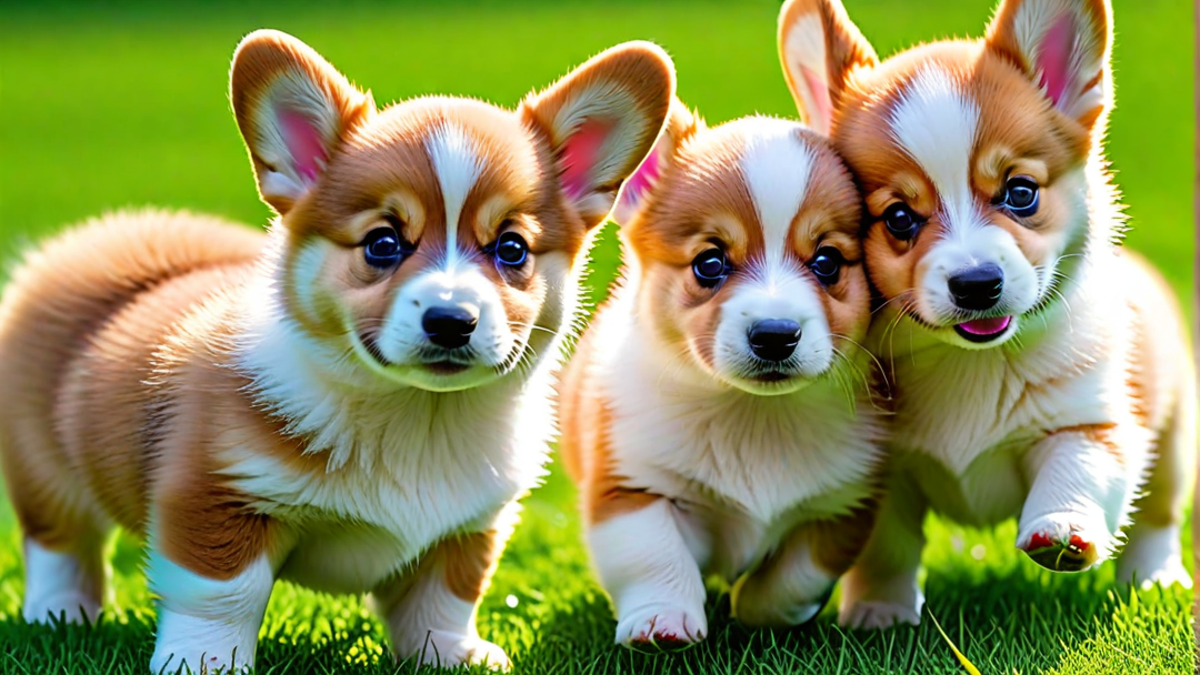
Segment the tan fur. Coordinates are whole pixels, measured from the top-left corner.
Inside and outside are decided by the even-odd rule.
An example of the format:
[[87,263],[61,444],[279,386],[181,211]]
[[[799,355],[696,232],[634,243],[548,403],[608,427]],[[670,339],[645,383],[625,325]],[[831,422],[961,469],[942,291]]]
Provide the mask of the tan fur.
[[[0,305],[0,445],[9,492],[24,531],[52,549],[69,547],[72,539],[103,529],[103,512],[87,482],[101,486],[113,499],[113,511],[124,518],[143,518],[144,473],[130,470],[132,462],[107,455],[116,449],[98,445],[120,440],[113,416],[106,415],[96,437],[84,431],[93,419],[72,397],[83,384],[84,359],[107,361],[151,353],[156,332],[165,329],[154,313],[176,314],[180,309],[160,291],[154,294],[165,302],[159,306],[140,295],[162,283],[192,274],[214,275],[210,270],[248,264],[260,255],[264,240],[259,233],[206,216],[148,211],[103,217],[48,242],[14,272]],[[104,398],[136,418],[142,396],[137,376],[99,371],[97,384],[112,383]],[[100,455],[113,464],[92,467],[94,481],[68,470]],[[123,312],[129,327],[105,324]],[[126,438],[136,436],[136,421],[130,420]],[[192,289],[173,287],[186,297]],[[81,435],[88,436],[88,444],[78,443]],[[137,299],[141,307],[129,307]]]
[[[494,432],[524,408],[546,406],[559,337],[573,319],[576,286],[589,236],[662,127],[674,88],[672,66],[660,49],[643,42],[612,49],[510,112],[467,98],[427,97],[376,110],[374,102],[307,46],[281,33],[260,30],[244,40],[234,56],[230,95],[263,197],[281,216],[268,235],[206,217],[157,212],[117,214],[70,230],[25,257],[0,301],[0,450],[11,495],[27,540],[99,574],[99,541],[112,523],[149,538],[151,571],[175,633],[159,637],[152,668],[186,659],[193,668],[203,651],[238,646],[252,666],[254,643],[200,644],[257,634],[257,625],[194,635],[180,627],[209,621],[252,622],[264,592],[262,569],[362,592],[376,588],[386,602],[406,607],[405,590],[420,583],[428,617],[388,617],[393,640],[406,658],[428,629],[436,631],[448,664],[504,654],[477,636],[471,616],[511,531],[514,499],[535,484],[545,458],[544,431],[522,428]],[[380,334],[396,313],[397,296],[419,279],[441,274],[445,259],[456,254],[479,273],[469,280],[495,294],[497,334],[514,336],[508,362],[470,367],[488,370],[479,383],[443,393],[393,379]],[[577,185],[562,180],[564,149],[578,130],[563,123],[612,127],[624,135],[599,151],[611,154],[607,174],[585,164]],[[394,232],[412,251],[390,267],[367,264],[364,239],[380,227]],[[521,267],[499,265],[488,248],[504,232],[517,232],[528,242],[529,261]],[[370,560],[341,563],[319,537],[375,537]],[[406,582],[399,572],[424,550],[441,572]],[[325,433],[365,434],[349,459],[321,438]],[[204,606],[214,586],[246,595],[218,608]],[[420,495],[429,514],[397,514],[395,505]],[[451,433],[479,425],[479,447],[463,447]],[[439,377],[442,364],[397,364]],[[315,413],[331,416],[316,430],[303,427]],[[324,407],[306,410],[304,396],[324,396]],[[415,434],[394,433],[396,418],[407,419]]]
[[[813,311],[823,315],[833,351],[856,364],[869,319],[869,291],[859,241],[860,197],[847,170],[824,138],[798,127],[770,126],[778,121],[746,118],[710,129],[677,102],[652,157],[654,178],[637,199],[623,199],[628,217],[621,227],[625,256],[621,285],[595,316],[560,381],[561,449],[568,472],[577,483],[594,564],[616,607],[618,643],[653,641],[694,642],[705,635],[698,578],[712,573],[735,583],[734,614],[751,625],[792,625],[803,621],[837,577],[851,565],[872,529],[875,422],[867,400],[868,388],[851,374],[845,389],[827,389],[836,372],[805,373],[810,386],[777,396],[756,396],[731,383],[728,368],[718,360],[718,332],[728,316],[750,316],[749,306],[766,285],[757,274],[791,275],[811,287]],[[810,165],[802,195],[763,177],[769,171],[786,170],[777,154],[757,154],[760,148],[788,142],[769,134],[795,134]],[[805,405],[830,405],[830,434],[847,434],[837,448],[810,439],[811,429],[788,436],[786,419],[820,416]],[[700,283],[691,267],[697,255],[718,245],[734,272],[714,288]],[[826,286],[807,268],[819,250],[835,250],[845,261],[838,280]],[[855,466],[834,469],[825,463],[832,452]],[[763,434],[763,441],[732,442],[743,434]],[[821,485],[799,500],[789,492]],[[744,420],[762,411],[756,427]],[[615,545],[622,535],[630,540],[628,548]],[[759,502],[756,490],[773,494]],[[683,547],[676,527],[691,545]]]
[[[829,86],[835,93],[832,138],[864,191],[868,213],[864,247],[867,270],[881,302],[869,337],[887,371],[893,405],[892,448],[900,495],[891,498],[844,598],[841,620],[850,626],[883,627],[895,620],[917,623],[922,600],[915,579],[923,542],[919,528],[926,508],[977,526],[1019,515],[1018,547],[1034,553],[1034,537],[1083,535],[1085,556],[1061,569],[1082,569],[1101,558],[1086,537],[1100,541],[1103,556],[1115,554],[1120,538],[1129,538],[1117,570],[1121,579],[1184,584],[1177,537],[1196,448],[1196,382],[1179,309],[1163,279],[1140,257],[1115,246],[1124,225],[1101,143],[1112,104],[1112,11],[1107,0],[1004,0],[982,40],[945,40],[908,49],[867,68],[832,58]],[[1000,307],[1030,323],[1029,331],[988,349],[953,341],[951,309],[943,287],[957,264],[1017,260],[1006,283],[1016,288]],[[794,97],[802,107],[812,98],[797,85],[788,53],[810,58],[811,53],[788,43],[810,37],[813,16],[825,32],[871,50],[836,0],[788,0],[781,14],[779,47]],[[1039,188],[1036,214],[1024,215],[1002,203],[1006,179],[1027,176]],[[899,202],[922,221],[916,236],[905,240],[889,233],[883,214]],[[938,157],[937,141],[908,131],[943,114],[949,128],[944,156]],[[839,53],[826,39],[824,52]]]

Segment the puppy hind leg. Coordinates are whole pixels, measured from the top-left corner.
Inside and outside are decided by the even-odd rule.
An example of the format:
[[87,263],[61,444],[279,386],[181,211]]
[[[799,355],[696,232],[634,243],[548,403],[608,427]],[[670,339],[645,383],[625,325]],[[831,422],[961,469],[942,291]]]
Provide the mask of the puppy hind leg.
[[1143,494],[1134,504],[1133,524],[1128,531],[1128,541],[1117,562],[1117,578],[1122,583],[1136,582],[1144,588],[1157,584],[1164,586],[1178,584],[1186,588],[1192,587],[1192,579],[1183,564],[1181,535],[1186,503],[1195,474],[1196,444],[1195,398],[1183,396],[1172,417],[1171,422],[1158,438],[1156,460],[1143,490]]
[[397,575],[373,591],[372,598],[375,608],[386,624],[396,657],[400,659],[417,658],[421,664],[449,668],[461,665],[483,665],[491,669],[508,670],[512,665],[502,648],[481,638],[476,629],[475,617],[478,605],[487,587],[510,528],[503,532],[492,531],[453,536],[442,541],[424,555],[415,570]]
[[844,578],[838,623],[846,627],[860,629],[883,629],[898,624],[919,625],[924,599],[917,580],[925,539],[923,529],[927,508],[925,499],[917,486],[899,476],[893,476],[878,511],[875,524],[863,550]]
[[54,549],[27,535],[24,540],[25,586],[22,614],[27,622],[33,623],[64,619],[68,622],[94,622],[98,617],[104,592],[105,572],[102,556],[102,535],[96,531],[79,537],[64,549]]
[[781,546],[756,569],[747,574],[735,586],[732,600],[734,616],[745,624],[757,626],[785,627],[803,624],[815,617],[829,600],[837,580],[854,562],[870,535],[874,517],[873,508],[862,508],[843,518],[804,524],[790,533]]

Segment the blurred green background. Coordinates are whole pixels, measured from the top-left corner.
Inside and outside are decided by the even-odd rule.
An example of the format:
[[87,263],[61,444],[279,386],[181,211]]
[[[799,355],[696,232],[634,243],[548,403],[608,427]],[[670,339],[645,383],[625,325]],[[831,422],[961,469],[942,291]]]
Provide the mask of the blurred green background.
[[[0,256],[11,260],[24,245],[71,222],[114,208],[152,204],[213,212],[260,227],[270,214],[257,199],[247,158],[228,108],[227,75],[231,53],[241,36],[258,27],[274,27],[301,37],[382,103],[427,93],[461,94],[511,107],[530,89],[544,86],[596,52],[627,39],[652,39],[666,48],[677,64],[680,96],[713,123],[756,112],[795,116],[774,48],[777,0],[691,0],[576,2],[248,2],[16,3],[0,0]],[[479,618],[482,633],[511,651],[520,672],[963,672],[931,624],[874,635],[841,633],[825,614],[817,625],[792,631],[751,633],[729,623],[719,603],[709,643],[682,656],[644,657],[610,647],[612,623],[580,548],[572,489],[558,473],[535,495]],[[927,557],[929,603],[953,639],[986,672],[1191,672],[1186,592],[1154,593],[1135,601],[1114,594],[1110,564],[1094,574],[1055,577],[1013,554],[1011,525],[990,534],[931,522]],[[1145,252],[1187,298],[1192,288],[1193,8],[1186,0],[1114,0],[1117,38],[1114,57],[1117,102],[1107,148],[1131,217],[1130,245]],[[0,507],[0,666],[0,672],[141,672],[150,650],[152,612],[139,574],[136,542],[114,541],[113,618],[94,630],[30,628],[18,621],[21,578],[18,536],[6,503]],[[274,596],[260,653],[265,672],[339,672],[357,663],[356,671],[391,672],[386,660],[379,662],[381,632],[357,600],[329,600],[284,586]],[[991,0],[846,0],[848,11],[882,56],[920,40],[981,34],[993,8]],[[593,280],[601,287],[617,263],[610,230],[597,253]]]

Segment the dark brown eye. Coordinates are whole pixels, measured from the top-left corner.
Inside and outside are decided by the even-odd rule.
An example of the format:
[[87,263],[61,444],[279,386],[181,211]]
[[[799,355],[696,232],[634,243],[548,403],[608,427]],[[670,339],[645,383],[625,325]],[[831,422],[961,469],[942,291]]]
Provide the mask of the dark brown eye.
[[1015,176],[1008,179],[1002,200],[1002,204],[1011,212],[1018,217],[1029,217],[1037,213],[1039,202],[1039,189],[1037,183],[1027,176]]
[[882,218],[888,231],[897,239],[903,241],[909,240],[916,236],[922,222],[912,210],[905,204],[897,202],[888,207]]
[[529,251],[527,243],[523,237],[515,232],[509,231],[501,234],[494,245],[494,253],[498,262],[509,267],[520,267],[527,261]]
[[828,286],[835,284],[840,276],[840,270],[845,262],[840,252],[835,248],[826,246],[819,249],[809,265],[810,269],[823,285]]
[[702,252],[693,259],[692,266],[694,275],[701,287],[712,288],[719,284],[729,273],[729,266],[724,251],[719,248],[713,247]]
[[369,231],[362,244],[364,251],[364,259],[369,265],[378,269],[385,269],[393,267],[401,262],[403,258],[411,254],[415,247],[409,244],[391,227],[382,227]]

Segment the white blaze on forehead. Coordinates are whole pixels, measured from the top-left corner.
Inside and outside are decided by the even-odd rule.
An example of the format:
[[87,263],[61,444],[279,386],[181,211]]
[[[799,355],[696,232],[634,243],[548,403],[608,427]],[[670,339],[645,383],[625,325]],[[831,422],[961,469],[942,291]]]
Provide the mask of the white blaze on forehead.
[[802,127],[795,123],[771,118],[754,119],[755,128],[748,138],[740,163],[741,171],[758,214],[763,236],[766,268],[762,271],[768,279],[781,268],[785,251],[789,248],[788,235],[793,221],[806,195],[815,157],[797,133]]
[[455,124],[445,123],[436,128],[426,141],[426,146],[441,189],[445,209],[446,249],[445,263],[447,268],[453,268],[459,257],[457,235],[463,206],[480,173],[481,161],[475,147],[463,129]]
[[946,71],[936,66],[928,66],[921,70],[910,84],[893,112],[891,122],[892,135],[910,157],[922,168],[938,192],[944,224],[951,234],[960,234],[985,224],[976,208],[970,184],[970,162],[975,143],[979,114],[978,106],[965,95]]

